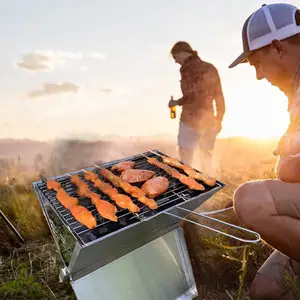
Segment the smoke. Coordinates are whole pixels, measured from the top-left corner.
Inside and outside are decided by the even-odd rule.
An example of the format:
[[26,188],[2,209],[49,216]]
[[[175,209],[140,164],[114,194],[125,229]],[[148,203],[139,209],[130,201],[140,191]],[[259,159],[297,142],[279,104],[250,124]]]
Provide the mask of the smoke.
[[107,162],[133,156],[151,149],[158,149],[167,153],[172,154],[176,148],[172,144],[161,141],[157,141],[153,142],[149,141],[142,142],[134,139],[126,140],[120,138],[113,141],[100,140],[96,141],[88,141],[81,139],[74,139],[56,140],[52,145],[52,150],[49,159],[47,170],[47,174],[54,176],[82,169],[83,168],[91,167],[95,164],[100,165]]
[[119,136],[110,136],[105,139],[103,137],[100,141],[98,137],[85,134],[81,136],[77,135],[62,139],[58,139],[51,142],[41,142],[30,140],[24,140],[2,141],[1,145],[0,162],[0,168],[2,176],[0,178],[7,175],[6,170],[13,168],[17,170],[19,178],[21,173],[31,174],[35,177],[38,173],[40,177],[47,178],[51,176],[57,176],[84,168],[92,167],[94,163],[99,165],[107,162],[133,156],[152,149],[157,149],[168,155],[177,156],[175,141],[159,137],[133,137],[123,138]]

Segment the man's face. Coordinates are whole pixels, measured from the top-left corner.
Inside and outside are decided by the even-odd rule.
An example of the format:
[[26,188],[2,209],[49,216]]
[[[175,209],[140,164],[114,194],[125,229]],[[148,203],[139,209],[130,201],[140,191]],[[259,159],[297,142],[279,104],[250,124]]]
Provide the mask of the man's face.
[[176,63],[179,63],[177,64],[183,65],[184,62],[187,57],[187,56],[186,52],[177,52],[179,53],[175,53],[174,52],[173,57]]
[[264,79],[268,80],[272,85],[279,87],[282,91],[286,92],[290,88],[291,80],[291,75],[288,71],[288,63],[289,59],[285,50],[285,48],[281,48],[279,43],[279,47],[272,45],[268,46],[268,48],[260,49],[251,54],[248,59],[249,64],[255,67],[257,79],[259,80]]

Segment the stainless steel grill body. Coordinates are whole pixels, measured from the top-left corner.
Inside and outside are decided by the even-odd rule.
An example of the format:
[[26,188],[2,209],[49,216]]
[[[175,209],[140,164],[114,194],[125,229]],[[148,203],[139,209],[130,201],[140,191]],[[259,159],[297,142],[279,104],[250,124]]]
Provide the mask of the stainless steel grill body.
[[123,300],[127,299],[134,300],[151,300],[155,299],[170,300],[176,299],[183,300],[194,299],[197,295],[197,290],[183,234],[182,229],[178,228],[159,238],[152,241],[128,254],[72,283],[72,285],[78,299],[82,299],[95,300],[99,299],[112,300]]
[[[65,266],[61,273],[61,277],[69,277],[75,288],[79,286],[76,282],[84,282],[89,278],[104,278],[105,270],[114,269],[113,265],[119,262],[120,266],[127,261],[134,261],[138,259],[131,256],[137,255],[146,248],[145,253],[152,255],[148,262],[153,265],[153,261],[159,261],[167,253],[162,253],[159,257],[157,250],[166,251],[172,256],[180,252],[180,257],[186,257],[184,264],[179,264],[174,257],[172,261],[177,264],[178,272],[191,268],[185,245],[184,239],[178,231],[180,219],[166,213],[170,213],[184,218],[188,213],[177,206],[190,210],[195,209],[225,185],[218,181],[214,187],[205,186],[206,191],[191,191],[184,185],[161,170],[149,164],[143,155],[138,155],[107,163],[101,166],[108,169],[119,161],[130,160],[135,161],[137,169],[146,169],[155,171],[157,175],[167,176],[171,184],[167,192],[155,199],[159,206],[157,210],[153,211],[132,197],[132,200],[142,209],[138,214],[133,214],[124,209],[119,209],[117,214],[119,218],[118,224],[101,218],[89,199],[80,198],[80,204],[89,209],[97,219],[97,227],[90,230],[76,221],[69,212],[58,201],[55,196],[55,192],[47,190],[45,181],[34,182],[33,186],[41,203],[44,214],[51,230]],[[72,196],[78,197],[75,186],[70,183],[69,175],[65,174],[54,178],[61,183],[63,188]],[[142,276],[146,276],[147,269],[152,268],[146,263],[141,271],[138,266],[132,268],[132,272],[145,272]],[[103,199],[112,202],[109,198],[93,187],[91,183],[86,181],[90,186],[92,190],[99,194]],[[145,156],[158,158],[151,152],[146,152]],[[82,176],[84,171],[69,172]],[[97,172],[95,166],[85,169]],[[106,181],[103,177],[99,173],[99,178]],[[119,298],[103,298],[102,299],[117,299]],[[146,285],[142,281],[138,284]],[[127,299],[125,296],[118,299]],[[83,298],[87,299],[99,299],[97,298]],[[82,288],[78,288],[79,294]],[[113,287],[113,280],[110,285]],[[129,297],[128,299],[138,299]],[[155,297],[151,299],[160,299]],[[156,150],[157,153],[163,154]]]

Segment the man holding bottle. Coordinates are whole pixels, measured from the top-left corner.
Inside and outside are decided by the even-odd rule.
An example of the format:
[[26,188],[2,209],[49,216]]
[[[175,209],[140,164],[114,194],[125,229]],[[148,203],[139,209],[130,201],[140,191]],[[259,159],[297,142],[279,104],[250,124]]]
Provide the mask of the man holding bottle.
[[[220,78],[217,69],[211,64],[200,59],[198,55],[197,51],[193,50],[189,44],[180,40],[172,48],[171,53],[176,63],[180,64],[182,98],[175,100],[171,99],[169,102],[169,107],[182,106],[182,111],[179,124],[178,143],[181,161],[186,164],[191,166],[193,162],[194,151],[199,145],[200,151],[200,170],[211,175],[211,163],[216,137],[222,128],[222,122],[225,111],[225,103]],[[214,100],[216,107],[216,114],[215,116],[213,104]]]

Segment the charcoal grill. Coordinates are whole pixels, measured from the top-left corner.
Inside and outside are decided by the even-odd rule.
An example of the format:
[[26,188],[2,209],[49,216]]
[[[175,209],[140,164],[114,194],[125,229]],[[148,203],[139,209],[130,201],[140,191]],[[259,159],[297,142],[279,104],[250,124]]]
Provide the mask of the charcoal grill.
[[[97,219],[97,227],[89,229],[75,220],[68,210],[61,205],[56,198],[54,191],[47,190],[45,179],[32,183],[41,205],[44,214],[57,246],[64,265],[59,274],[59,281],[69,280],[78,299],[103,299],[107,300],[130,299],[192,299],[197,296],[197,290],[183,233],[180,224],[182,219],[227,235],[239,239],[224,232],[196,223],[185,218],[187,214],[192,213],[220,222],[227,223],[192,211],[225,186],[219,180],[214,187],[205,185],[205,191],[193,191],[161,170],[148,163],[146,157],[155,157],[160,159],[159,155],[166,155],[154,149],[145,153],[110,162],[100,166],[108,169],[116,163],[127,160],[135,161],[137,169],[148,169],[168,178],[170,182],[170,186],[167,192],[155,199],[158,205],[158,209],[154,211],[150,209],[136,199],[131,197],[134,203],[140,207],[140,212],[134,214],[125,209],[118,208],[118,222],[116,223],[103,219],[88,199],[79,197],[81,205],[90,210]],[[83,178],[83,169],[54,177],[70,195],[77,197],[76,186],[70,183],[70,175],[77,174],[89,185],[91,190],[97,193],[105,200],[112,202],[108,197]],[[99,168],[93,166],[85,169],[98,173],[99,178],[107,182],[99,172]],[[260,238],[258,234],[248,230],[243,230],[256,234],[256,240],[241,240],[245,242],[258,242]]]

